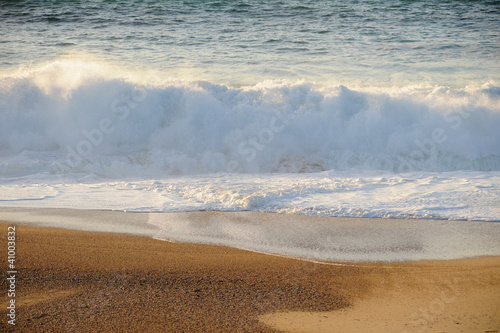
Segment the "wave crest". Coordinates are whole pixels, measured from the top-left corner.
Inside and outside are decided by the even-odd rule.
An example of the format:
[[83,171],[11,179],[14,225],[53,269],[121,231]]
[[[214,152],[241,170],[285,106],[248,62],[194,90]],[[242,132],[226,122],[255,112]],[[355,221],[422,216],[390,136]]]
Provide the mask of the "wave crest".
[[63,173],[82,172],[111,176],[118,175],[161,175],[224,172],[308,172],[333,169],[379,169],[397,171],[500,170],[500,88],[493,84],[455,89],[440,87],[417,86],[393,88],[352,88],[341,86],[319,87],[309,82],[265,81],[254,86],[235,88],[213,83],[174,80],[134,81],[93,64],[90,68],[63,63],[17,76],[0,78],[0,147],[4,153],[0,170],[4,174],[47,172]]

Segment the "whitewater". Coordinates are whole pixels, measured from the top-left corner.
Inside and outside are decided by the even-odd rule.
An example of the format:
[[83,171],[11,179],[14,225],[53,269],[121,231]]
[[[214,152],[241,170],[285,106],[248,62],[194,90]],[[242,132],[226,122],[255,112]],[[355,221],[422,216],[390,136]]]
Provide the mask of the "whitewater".
[[[455,89],[443,87],[410,86],[398,88],[349,88],[341,85],[320,87],[308,82],[268,81],[251,86],[236,88],[204,81],[190,82],[171,80],[153,85],[106,75],[112,71],[104,65],[60,60],[24,74],[2,78],[0,109],[3,117],[0,127],[2,205],[65,207],[139,211],[220,210],[249,210],[334,216],[409,217],[478,220],[499,220],[500,122],[500,89],[492,84]],[[119,193],[134,193],[131,202],[119,200],[105,204],[101,196],[114,198]],[[92,192],[99,187],[102,194]]]
[[[87,230],[125,232],[169,240],[229,245],[258,251],[327,260],[412,260],[454,258],[499,254],[500,188],[500,115],[498,4],[488,1],[441,4],[423,0],[417,4],[369,2],[306,2],[286,1],[274,4],[224,1],[125,3],[91,1],[50,3],[1,4],[0,79],[0,220],[21,221]],[[142,215],[147,222],[125,222],[137,218],[120,216],[124,222],[108,228],[107,218],[78,217],[78,213],[65,213],[67,209],[83,212],[123,211]],[[208,211],[226,213],[204,224],[195,213]],[[418,253],[393,251],[406,243]],[[225,25],[213,25],[215,18]],[[341,217],[336,223],[327,217]],[[260,213],[279,213],[272,217]],[[390,218],[392,222],[373,218]]]

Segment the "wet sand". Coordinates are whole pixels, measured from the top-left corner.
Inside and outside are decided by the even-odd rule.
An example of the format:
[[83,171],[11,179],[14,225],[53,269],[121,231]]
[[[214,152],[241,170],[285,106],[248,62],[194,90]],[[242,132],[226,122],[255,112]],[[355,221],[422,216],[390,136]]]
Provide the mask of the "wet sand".
[[[6,278],[2,280],[0,331],[37,332],[133,332],[140,331],[185,332],[396,332],[489,332],[500,331],[500,257],[447,261],[431,261],[407,263],[357,263],[321,264],[217,246],[171,243],[138,236],[29,227],[18,223],[0,223],[1,248],[7,249],[6,228],[16,224],[16,326],[8,325],[6,313],[8,284]],[[6,250],[0,261],[3,267],[7,267]]]

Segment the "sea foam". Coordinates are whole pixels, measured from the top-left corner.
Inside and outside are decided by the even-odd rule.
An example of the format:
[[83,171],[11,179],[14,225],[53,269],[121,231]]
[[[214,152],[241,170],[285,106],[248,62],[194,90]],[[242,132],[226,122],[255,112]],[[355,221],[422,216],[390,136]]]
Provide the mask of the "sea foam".
[[159,73],[124,74],[109,66],[92,62],[62,60],[49,63],[45,66],[13,75],[3,76],[0,80],[0,176],[7,177],[39,173],[60,175],[77,173],[92,174],[102,177],[166,176],[183,174],[305,172],[332,170],[385,170],[393,172],[421,171],[500,170],[500,88],[491,83],[454,89],[445,87],[421,85],[385,88],[358,88],[339,85],[316,85],[310,82],[266,81],[251,86],[235,87],[203,81],[185,81],[162,77]]

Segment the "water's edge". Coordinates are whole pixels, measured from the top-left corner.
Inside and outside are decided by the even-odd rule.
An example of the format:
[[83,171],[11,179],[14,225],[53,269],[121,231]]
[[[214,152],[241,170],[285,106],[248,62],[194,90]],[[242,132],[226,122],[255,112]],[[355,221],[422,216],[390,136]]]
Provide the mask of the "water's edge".
[[173,213],[131,213],[115,211],[41,208],[0,208],[0,221],[21,223],[35,226],[97,232],[107,232],[149,237],[167,241],[219,245],[265,253],[312,260],[364,262],[387,262],[461,259],[482,256],[500,256],[500,223],[480,221],[409,220],[401,219],[325,217],[253,212],[222,212],[212,211]]

